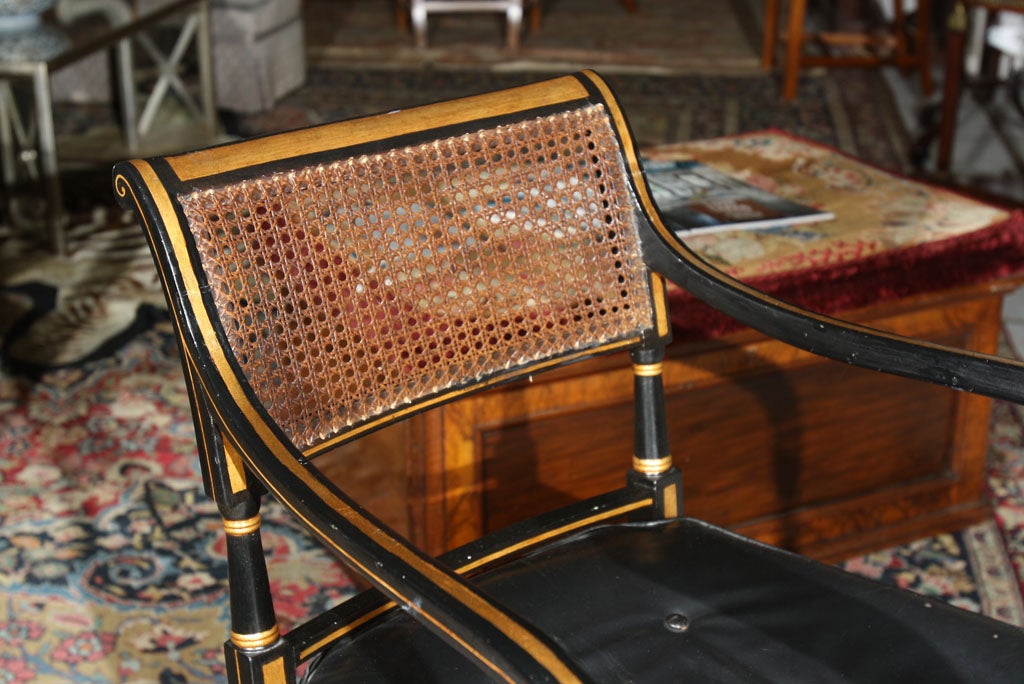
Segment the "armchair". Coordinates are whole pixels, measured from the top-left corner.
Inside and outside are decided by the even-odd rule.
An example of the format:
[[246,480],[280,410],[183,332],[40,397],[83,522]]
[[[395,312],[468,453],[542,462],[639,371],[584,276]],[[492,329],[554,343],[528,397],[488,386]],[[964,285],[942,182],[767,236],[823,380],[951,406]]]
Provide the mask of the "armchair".
[[[590,71],[517,88],[224,145],[187,154],[117,164],[113,184],[124,206],[137,212],[148,234],[178,332],[208,493],[218,502],[227,535],[232,623],[225,649],[231,682],[291,682],[305,662],[305,681],[418,681],[1011,682],[1024,670],[1024,631],[758,543],[683,515],[683,485],[666,438],[659,363],[670,335],[664,291],[666,277],[749,326],[839,361],[1017,401],[1024,399],[1024,365],[899,338],[796,309],[731,280],[686,248],[658,218],[624,114],[604,81]],[[612,350],[631,350],[636,398],[634,452],[624,455],[623,488],[509,527],[438,558],[428,557],[385,526],[316,469],[317,455],[410,415],[502,383]],[[276,498],[374,588],[282,635],[277,624],[260,542],[259,501],[267,493]]]

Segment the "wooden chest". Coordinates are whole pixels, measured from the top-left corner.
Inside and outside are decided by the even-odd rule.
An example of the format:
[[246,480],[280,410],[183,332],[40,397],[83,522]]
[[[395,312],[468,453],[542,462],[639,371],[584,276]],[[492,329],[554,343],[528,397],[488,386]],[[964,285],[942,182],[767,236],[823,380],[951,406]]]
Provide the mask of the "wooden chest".
[[[990,400],[830,362],[747,331],[707,342],[672,345],[664,367],[673,457],[683,472],[686,513],[824,560],[835,560],[974,523],[986,515],[984,476],[990,413]],[[331,475],[370,500],[371,509],[407,533],[428,552],[437,553],[536,512],[619,486],[632,455],[632,375],[628,357],[618,356],[587,361],[438,408],[328,457]],[[1015,285],[1006,281],[927,294],[843,315],[869,325],[930,340],[988,352],[997,351],[1002,296]]]

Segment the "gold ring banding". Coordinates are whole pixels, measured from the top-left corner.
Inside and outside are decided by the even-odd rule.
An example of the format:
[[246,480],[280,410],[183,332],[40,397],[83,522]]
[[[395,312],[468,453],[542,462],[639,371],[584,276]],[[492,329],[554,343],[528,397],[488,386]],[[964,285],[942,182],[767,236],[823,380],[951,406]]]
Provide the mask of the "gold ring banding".
[[261,516],[258,514],[250,518],[242,520],[235,520],[223,519],[223,525],[226,533],[232,536],[243,536],[258,531],[261,523]]
[[633,461],[633,469],[637,472],[646,475],[658,475],[666,472],[673,466],[673,457],[670,455],[659,459],[644,459],[634,456]]
[[232,631],[230,638],[232,643],[237,647],[241,649],[254,649],[266,647],[276,642],[280,635],[279,627],[275,624],[273,627],[263,632],[252,634],[240,634]]
[[658,363],[648,364],[634,364],[633,368],[635,376],[646,377],[652,377],[661,375],[663,370],[663,363],[659,362]]

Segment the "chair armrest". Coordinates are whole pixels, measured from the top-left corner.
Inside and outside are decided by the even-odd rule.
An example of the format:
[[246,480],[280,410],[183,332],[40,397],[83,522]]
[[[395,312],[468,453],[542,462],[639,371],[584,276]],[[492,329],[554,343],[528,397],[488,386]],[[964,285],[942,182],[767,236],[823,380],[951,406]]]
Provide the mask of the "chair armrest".
[[[332,550],[370,582],[377,590],[497,679],[520,682],[591,682],[557,643],[501,605],[440,561],[427,556],[355,503],[316,470],[296,451],[292,450],[293,464],[286,464],[268,453],[257,459],[249,455],[269,448],[257,439],[251,442],[243,438],[237,446],[269,491]],[[371,595],[364,610],[383,608]],[[315,631],[329,630],[331,625],[317,624]],[[228,434],[242,433],[229,425]]]
[[946,386],[951,388],[1018,403],[1024,403],[1024,364],[1010,359],[927,342],[878,330],[812,312],[771,297],[729,276],[702,258],[663,227],[641,231],[646,258],[653,269],[697,298],[759,332],[809,352],[860,367]]
[[[524,552],[552,539],[570,534],[584,527],[652,507],[653,501],[649,493],[635,487],[616,491],[575,503],[495,532],[449,552],[439,558],[440,562],[462,576],[471,576],[495,563]],[[289,635],[298,663],[308,659],[330,644],[347,635],[383,613],[397,608],[396,604],[375,588],[361,593],[292,630]]]

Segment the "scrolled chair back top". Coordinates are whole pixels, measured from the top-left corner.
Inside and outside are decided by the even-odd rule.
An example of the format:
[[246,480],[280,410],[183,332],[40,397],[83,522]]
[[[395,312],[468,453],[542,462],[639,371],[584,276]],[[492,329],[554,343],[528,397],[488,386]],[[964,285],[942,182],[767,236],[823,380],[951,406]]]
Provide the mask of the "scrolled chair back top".
[[153,167],[173,192],[163,229],[188,248],[202,298],[194,298],[193,310],[204,310],[237,375],[273,421],[301,451],[316,451],[413,410],[548,364],[639,341],[652,331],[667,334],[660,296],[640,253],[637,204],[613,115],[590,81],[568,77],[526,87],[519,103],[496,98],[469,99],[443,127],[431,128],[431,106],[266,139],[253,160],[245,143],[187,155]]

